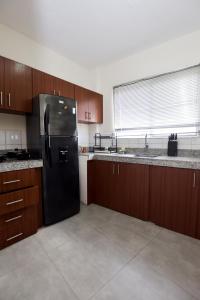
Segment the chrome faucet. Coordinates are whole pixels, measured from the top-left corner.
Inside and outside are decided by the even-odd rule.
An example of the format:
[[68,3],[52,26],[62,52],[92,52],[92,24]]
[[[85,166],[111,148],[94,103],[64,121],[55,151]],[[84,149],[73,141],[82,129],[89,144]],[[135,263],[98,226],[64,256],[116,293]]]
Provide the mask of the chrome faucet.
[[145,136],[145,149],[147,150],[149,147],[147,137],[147,133]]

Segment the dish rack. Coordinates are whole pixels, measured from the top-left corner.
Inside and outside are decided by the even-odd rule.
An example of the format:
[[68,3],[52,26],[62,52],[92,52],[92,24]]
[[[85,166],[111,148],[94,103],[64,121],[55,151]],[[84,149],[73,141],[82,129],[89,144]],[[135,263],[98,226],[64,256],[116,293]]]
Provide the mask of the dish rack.
[[[117,149],[118,145],[117,140],[117,135],[115,133],[107,134],[96,133],[94,137],[95,140],[95,144],[93,148],[94,152],[112,152],[116,153],[118,148]],[[111,145],[107,149],[104,147],[102,147],[102,140],[109,140],[111,141]]]

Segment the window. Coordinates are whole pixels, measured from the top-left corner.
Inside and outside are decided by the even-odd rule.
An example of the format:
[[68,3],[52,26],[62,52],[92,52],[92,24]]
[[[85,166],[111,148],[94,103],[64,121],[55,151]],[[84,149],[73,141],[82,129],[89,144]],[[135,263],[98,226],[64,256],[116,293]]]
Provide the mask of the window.
[[184,135],[197,135],[199,131],[200,117],[200,65],[179,71],[162,75],[156,77],[122,85],[114,88],[114,109],[115,131],[119,137],[135,136],[136,137],[145,135],[146,133],[153,136],[155,135],[165,136],[172,132]]

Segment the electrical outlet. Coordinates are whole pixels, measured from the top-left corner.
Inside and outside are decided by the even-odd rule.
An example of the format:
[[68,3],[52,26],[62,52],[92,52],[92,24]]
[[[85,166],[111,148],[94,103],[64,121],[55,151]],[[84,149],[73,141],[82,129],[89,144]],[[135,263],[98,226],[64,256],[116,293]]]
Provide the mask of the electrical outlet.
[[22,143],[22,135],[20,130],[6,130],[6,145],[14,145],[12,146],[21,145]]
[[1,146],[5,146],[6,137],[5,130],[0,130],[0,144]]

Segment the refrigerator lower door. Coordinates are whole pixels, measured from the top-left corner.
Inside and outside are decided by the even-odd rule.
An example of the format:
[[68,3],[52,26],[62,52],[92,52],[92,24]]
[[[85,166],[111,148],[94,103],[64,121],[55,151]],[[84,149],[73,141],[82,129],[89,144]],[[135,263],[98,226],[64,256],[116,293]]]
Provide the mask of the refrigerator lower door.
[[44,219],[45,225],[49,225],[69,217],[79,212],[80,208],[79,187],[79,179],[78,156],[78,141],[77,137],[54,137],[47,136],[42,138],[43,150],[43,159],[44,163],[43,172],[43,189],[44,193],[43,197]]

